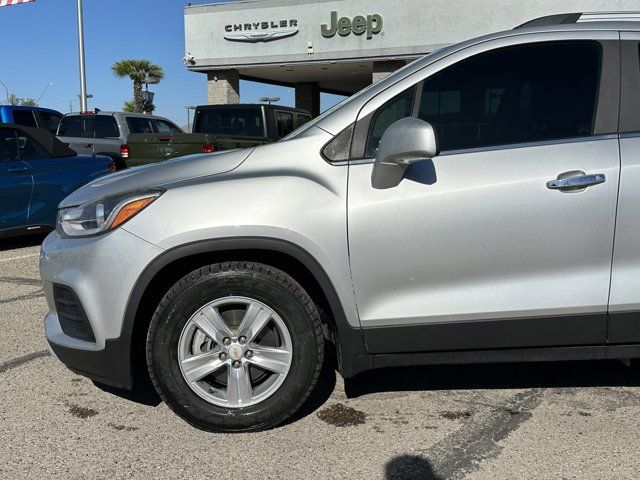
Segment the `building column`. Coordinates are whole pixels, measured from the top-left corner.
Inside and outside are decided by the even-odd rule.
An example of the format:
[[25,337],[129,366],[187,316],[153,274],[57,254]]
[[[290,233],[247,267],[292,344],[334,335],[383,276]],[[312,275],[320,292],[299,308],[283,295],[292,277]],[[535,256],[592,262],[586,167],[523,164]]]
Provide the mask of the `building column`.
[[318,84],[314,83],[302,83],[296,84],[295,91],[295,102],[296,108],[306,109],[313,117],[317,117],[320,113],[320,89]]
[[239,72],[235,69],[229,69],[227,70],[216,70],[207,72],[207,82],[208,104],[237,104],[240,100],[240,95]]
[[387,61],[378,61],[373,63],[372,83],[376,83],[385,78],[397,70],[405,66],[407,62],[400,60],[391,60]]

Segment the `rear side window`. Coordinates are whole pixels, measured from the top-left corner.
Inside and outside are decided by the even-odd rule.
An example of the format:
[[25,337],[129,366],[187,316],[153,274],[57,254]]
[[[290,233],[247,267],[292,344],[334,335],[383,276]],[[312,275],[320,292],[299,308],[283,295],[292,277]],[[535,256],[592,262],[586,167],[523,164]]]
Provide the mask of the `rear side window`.
[[40,127],[46,129],[55,135],[57,131],[59,124],[62,115],[60,114],[49,112],[40,111],[36,113],[38,114]]
[[70,137],[95,138],[119,138],[120,135],[117,123],[114,117],[106,115],[71,115],[65,117],[61,120],[58,135]]
[[425,80],[418,110],[418,117],[432,124],[438,134],[441,151],[560,139],[587,136],[593,133],[600,75],[601,49],[596,42],[562,42],[525,45],[497,50],[477,56],[452,66],[440,73]]
[[34,116],[33,111],[27,110],[14,110],[13,113],[14,123],[18,125],[29,127],[37,128],[36,120]]
[[226,107],[206,108],[197,110],[194,126],[194,133],[207,133],[224,135],[260,137],[265,137],[262,110],[259,108],[240,108],[232,106]]
[[294,130],[294,123],[293,114],[288,112],[276,111],[275,113],[277,130],[277,134],[278,138],[282,138],[290,133]]
[[183,133],[181,129],[175,125],[174,125],[167,121],[161,120],[152,120],[156,127],[156,132],[164,134],[176,134]]
[[20,154],[20,159],[25,161],[47,159],[49,156],[45,149],[32,137],[26,133],[21,131],[17,131],[18,143]]
[[125,117],[131,134],[146,134],[153,133],[153,128],[150,119],[146,118],[136,117]]
[[14,130],[8,129],[0,129],[0,162],[13,162],[19,160],[19,151],[18,147],[17,138]]

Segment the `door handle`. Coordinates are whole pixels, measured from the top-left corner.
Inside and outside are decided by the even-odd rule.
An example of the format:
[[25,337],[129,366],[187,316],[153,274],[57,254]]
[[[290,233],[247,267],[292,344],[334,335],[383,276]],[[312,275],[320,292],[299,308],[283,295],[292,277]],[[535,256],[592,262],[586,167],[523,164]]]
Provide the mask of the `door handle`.
[[12,167],[14,168],[9,168],[7,171],[10,173],[22,173],[27,171],[30,169],[27,167]]
[[592,175],[581,175],[565,178],[560,178],[547,182],[547,188],[554,190],[577,190],[600,184],[605,182],[606,178],[605,174],[596,174]]

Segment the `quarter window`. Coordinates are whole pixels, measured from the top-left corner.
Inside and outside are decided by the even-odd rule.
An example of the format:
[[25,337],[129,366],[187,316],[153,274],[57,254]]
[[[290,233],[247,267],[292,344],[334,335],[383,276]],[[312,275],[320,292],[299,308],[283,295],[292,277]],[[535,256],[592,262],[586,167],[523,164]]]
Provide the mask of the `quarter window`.
[[600,71],[601,53],[598,44],[593,42],[563,42],[538,44],[512,47],[483,54],[459,63],[424,81],[418,113],[418,117],[432,124],[438,134],[441,151],[578,137],[593,134]]
[[400,119],[411,116],[413,107],[415,92],[415,88],[412,88],[402,93],[388,102],[377,110],[371,121],[365,154],[366,157],[370,158],[375,156],[381,139],[387,128]]

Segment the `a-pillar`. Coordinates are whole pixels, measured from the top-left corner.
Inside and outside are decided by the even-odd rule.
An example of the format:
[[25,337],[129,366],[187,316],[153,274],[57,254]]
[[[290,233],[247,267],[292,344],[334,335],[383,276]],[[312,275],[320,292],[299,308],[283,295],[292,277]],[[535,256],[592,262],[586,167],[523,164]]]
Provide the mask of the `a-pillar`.
[[399,60],[390,60],[388,61],[382,61],[374,62],[373,64],[372,83],[376,83],[382,80],[397,70],[405,66],[406,62]]
[[239,74],[238,70],[232,69],[226,70],[217,70],[207,72],[207,82],[208,104],[237,104],[240,100],[240,94]]
[[314,118],[320,114],[320,89],[318,84],[314,83],[298,83],[295,88],[295,102],[296,108],[306,109]]

